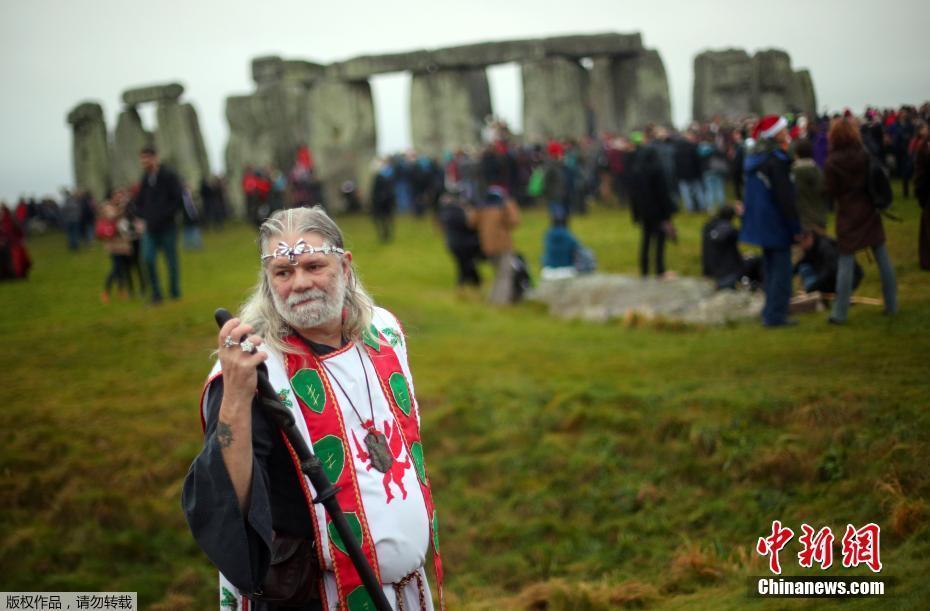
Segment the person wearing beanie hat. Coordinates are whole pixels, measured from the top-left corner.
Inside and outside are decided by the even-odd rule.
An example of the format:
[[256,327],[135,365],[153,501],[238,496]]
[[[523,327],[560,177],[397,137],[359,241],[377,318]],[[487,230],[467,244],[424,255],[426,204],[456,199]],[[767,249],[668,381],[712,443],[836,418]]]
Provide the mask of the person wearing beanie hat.
[[752,133],[757,143],[744,162],[745,184],[745,210],[740,235],[741,241],[763,247],[763,280],[765,303],[762,313],[762,323],[767,327],[779,327],[789,324],[788,311],[792,288],[791,246],[799,237],[801,230],[796,204],[796,191],[790,175],[791,160],[787,150],[790,141],[787,119],[776,115],[769,115],[759,120]]

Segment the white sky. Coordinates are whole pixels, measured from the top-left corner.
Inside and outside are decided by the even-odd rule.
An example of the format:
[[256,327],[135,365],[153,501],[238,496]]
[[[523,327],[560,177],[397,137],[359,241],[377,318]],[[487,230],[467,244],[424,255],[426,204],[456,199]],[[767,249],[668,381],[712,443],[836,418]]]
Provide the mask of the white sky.
[[[101,102],[111,131],[120,108],[122,91],[133,86],[172,81],[185,84],[185,98],[196,106],[213,168],[221,170],[227,134],[223,102],[228,95],[252,92],[249,63],[254,56],[272,54],[327,63],[361,55],[488,41],[582,33],[641,32],[645,46],[658,49],[668,72],[674,122],[680,126],[690,118],[693,57],[702,50],[735,47],[749,51],[776,46],[790,53],[794,67],[811,69],[821,109],[921,102],[930,99],[930,0],[780,0],[576,0],[564,3],[533,0],[475,0],[451,2],[422,0],[314,2],[310,0],[162,0],[143,3],[130,0],[2,0],[0,7],[0,84],[0,198],[11,202],[22,193],[42,195],[72,182],[70,129],[65,120],[67,112],[83,99]],[[409,146],[409,77],[399,74],[373,78],[380,151],[397,150]],[[519,72],[513,65],[490,70],[492,98],[497,113],[519,126],[520,99]],[[153,111],[142,113],[150,128]]]

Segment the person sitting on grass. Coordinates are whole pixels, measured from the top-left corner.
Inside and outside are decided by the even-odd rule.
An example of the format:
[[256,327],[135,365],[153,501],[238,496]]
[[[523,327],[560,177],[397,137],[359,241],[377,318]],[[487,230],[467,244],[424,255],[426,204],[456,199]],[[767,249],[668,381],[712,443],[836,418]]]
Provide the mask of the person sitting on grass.
[[[804,253],[802,258],[795,266],[795,272],[799,275],[804,291],[808,293],[818,291],[822,293],[835,293],[838,264],[838,253],[836,241],[827,236],[812,231],[804,234],[801,238],[800,245]],[[859,286],[864,274],[862,267],[855,261],[852,291]]]
[[593,253],[587,248],[582,245],[567,226],[567,218],[558,216],[552,219],[552,224],[544,236],[541,278],[545,280],[550,280],[574,277],[580,273],[589,273],[595,271],[596,265]]

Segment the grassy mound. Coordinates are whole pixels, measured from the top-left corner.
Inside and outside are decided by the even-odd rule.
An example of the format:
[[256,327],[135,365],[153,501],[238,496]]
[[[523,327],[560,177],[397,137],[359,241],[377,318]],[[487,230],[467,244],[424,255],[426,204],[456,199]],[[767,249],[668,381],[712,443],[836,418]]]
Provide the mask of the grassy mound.
[[[754,323],[711,329],[681,326],[569,323],[553,320],[537,305],[495,309],[455,294],[452,265],[437,229],[426,220],[401,219],[394,244],[379,245],[367,218],[341,219],[364,280],[379,302],[395,312],[405,324],[424,422],[424,444],[439,510],[451,608],[605,609],[624,606],[705,607],[783,606],[747,597],[747,577],[768,571],[753,546],[777,518],[800,534],[800,524],[829,525],[840,539],[846,524],[881,524],[883,574],[895,578],[893,606],[917,608],[930,597],[930,470],[930,390],[926,375],[930,346],[930,275],[916,268],[917,207],[909,200],[895,205],[905,222],[885,224],[900,286],[901,314],[889,320],[878,307],[856,306],[843,329],[825,325],[825,314],[805,314],[797,327],[766,332]],[[202,441],[196,404],[215,341],[214,307],[238,305],[257,274],[252,229],[239,225],[206,237],[203,252],[182,253],[182,300],[154,308],[117,300],[105,307],[97,300],[108,263],[100,247],[71,255],[58,234],[31,241],[35,269],[29,281],[0,285],[0,369],[5,400],[0,419],[5,441],[0,452],[0,590],[137,591],[145,609],[216,609],[215,571],[191,539],[179,507],[180,484]],[[638,234],[625,211],[597,209],[572,223],[577,236],[594,249],[605,271],[635,273]],[[669,248],[669,266],[683,274],[699,273],[699,216],[678,216],[680,243]],[[546,217],[538,211],[527,213],[515,241],[531,263],[538,262]],[[786,574],[819,574],[796,566],[797,536],[781,555]],[[880,297],[877,269],[862,256],[867,275],[859,294]],[[837,560],[829,575],[867,574],[868,569],[843,569]]]

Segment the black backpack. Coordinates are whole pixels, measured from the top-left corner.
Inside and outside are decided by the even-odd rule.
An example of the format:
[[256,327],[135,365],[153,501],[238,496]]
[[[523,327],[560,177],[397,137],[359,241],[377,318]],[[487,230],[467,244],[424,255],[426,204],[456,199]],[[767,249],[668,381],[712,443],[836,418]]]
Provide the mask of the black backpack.
[[873,155],[869,154],[868,172],[867,179],[867,190],[874,207],[880,212],[887,211],[891,206],[893,199],[893,194],[891,185],[887,171],[884,167],[880,160]]

